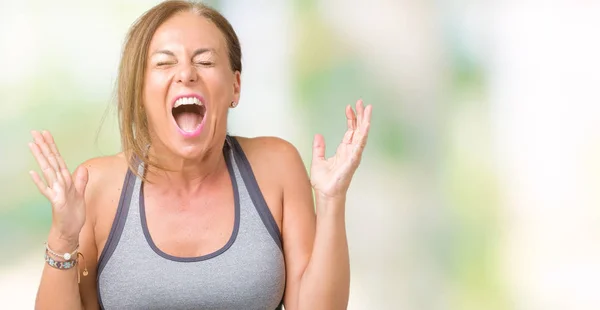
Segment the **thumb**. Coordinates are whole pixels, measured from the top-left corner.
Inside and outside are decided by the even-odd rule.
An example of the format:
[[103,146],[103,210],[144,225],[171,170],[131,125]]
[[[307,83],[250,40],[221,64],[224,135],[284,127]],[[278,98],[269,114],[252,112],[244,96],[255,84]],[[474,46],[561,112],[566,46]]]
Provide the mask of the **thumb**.
[[82,195],[82,197],[85,193],[85,189],[88,182],[88,172],[87,168],[83,166],[79,166],[76,170],[74,176],[74,183],[76,191]]
[[325,158],[325,144],[324,137],[320,134],[316,134],[314,138],[313,147],[313,162],[319,160],[324,160]]

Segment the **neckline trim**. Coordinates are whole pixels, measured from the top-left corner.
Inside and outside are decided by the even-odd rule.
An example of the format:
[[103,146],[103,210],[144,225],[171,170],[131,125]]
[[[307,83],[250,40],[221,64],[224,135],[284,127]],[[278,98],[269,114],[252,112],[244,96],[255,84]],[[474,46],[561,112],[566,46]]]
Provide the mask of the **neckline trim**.
[[219,256],[228,250],[234,243],[238,235],[240,223],[240,204],[239,191],[232,158],[234,153],[229,146],[229,137],[228,137],[224,151],[224,155],[230,178],[232,185],[234,197],[234,221],[233,230],[227,243],[222,247],[214,252],[196,257],[181,257],[168,254],[159,249],[154,242],[150,234],[147,224],[143,186],[143,182],[140,183],[139,198],[140,218],[143,232],[147,243],[154,252],[165,259],[178,262],[197,262],[207,260]]

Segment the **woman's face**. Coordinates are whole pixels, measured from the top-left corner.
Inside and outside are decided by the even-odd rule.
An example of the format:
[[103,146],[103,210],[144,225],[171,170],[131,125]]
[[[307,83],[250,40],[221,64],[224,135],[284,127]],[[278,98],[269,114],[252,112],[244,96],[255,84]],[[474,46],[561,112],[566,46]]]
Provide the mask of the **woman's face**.
[[144,84],[143,101],[153,145],[168,149],[172,153],[185,158],[197,157],[210,148],[222,144],[227,128],[227,112],[232,102],[238,102],[240,90],[240,74],[231,70],[225,38],[219,29],[209,20],[190,12],[175,14],[158,28],[150,43]]

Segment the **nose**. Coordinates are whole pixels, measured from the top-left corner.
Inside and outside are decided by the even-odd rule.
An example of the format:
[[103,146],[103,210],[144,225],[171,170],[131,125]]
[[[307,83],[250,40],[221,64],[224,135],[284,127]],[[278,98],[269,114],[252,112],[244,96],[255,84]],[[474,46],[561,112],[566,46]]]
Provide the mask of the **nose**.
[[189,83],[193,83],[197,81],[198,81],[198,73],[194,65],[186,65],[182,66],[178,73],[177,78],[177,82],[185,84]]

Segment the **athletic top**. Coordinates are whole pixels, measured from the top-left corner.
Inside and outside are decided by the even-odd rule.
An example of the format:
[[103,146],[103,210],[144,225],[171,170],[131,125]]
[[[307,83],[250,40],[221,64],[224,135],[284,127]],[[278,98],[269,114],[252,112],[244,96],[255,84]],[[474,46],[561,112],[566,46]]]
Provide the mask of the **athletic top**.
[[[223,151],[233,189],[235,213],[233,231],[228,242],[215,252],[197,257],[177,257],[162,252],[154,243],[149,233],[146,220],[142,180],[129,170],[126,175],[117,211],[105,246],[99,258],[97,278],[98,298],[101,309],[281,309],[285,283],[285,264],[283,255],[281,234],[260,190],[246,156],[235,138],[227,136]],[[138,171],[143,175],[144,168],[141,164]]]

